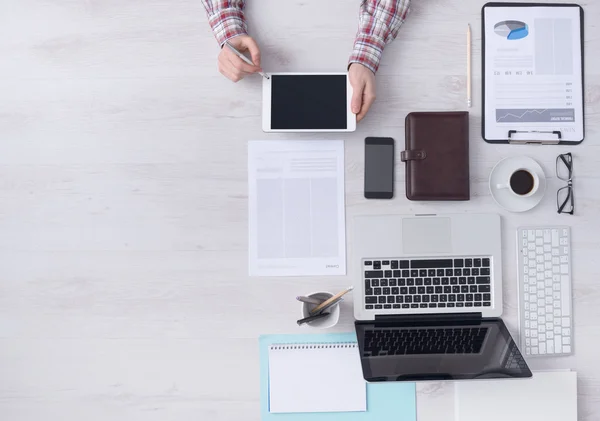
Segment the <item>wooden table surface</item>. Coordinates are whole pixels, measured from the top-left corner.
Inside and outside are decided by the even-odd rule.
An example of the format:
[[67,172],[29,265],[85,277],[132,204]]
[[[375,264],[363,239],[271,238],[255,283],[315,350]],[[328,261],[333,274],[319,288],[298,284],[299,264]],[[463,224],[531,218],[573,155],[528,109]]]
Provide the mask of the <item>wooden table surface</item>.
[[[583,0],[585,15],[587,141],[577,147],[487,145],[481,138],[481,0],[413,0],[413,11],[396,41],[386,49],[378,77],[378,100],[354,134],[264,134],[261,130],[261,79],[255,76],[234,85],[216,72],[217,49],[200,0],[3,0],[0,5],[0,419],[10,421],[35,420],[259,420],[258,335],[269,333],[297,333],[299,306],[292,297],[314,290],[338,290],[357,281],[349,276],[321,278],[248,278],[247,140],[254,139],[345,139],[347,215],[429,212],[497,212],[503,216],[505,319],[514,334],[517,327],[515,228],[527,224],[569,224],[572,229],[576,353],[573,357],[531,360],[533,368],[572,368],[579,373],[579,420],[600,420],[600,264],[600,24],[600,2]],[[404,166],[397,163],[397,197],[389,201],[368,201],[363,198],[363,139],[367,136],[392,136],[402,146],[405,114],[420,110],[464,110],[466,93],[465,28],[471,22],[474,32],[474,106],[471,111],[471,202],[433,204],[408,202],[404,197]],[[357,25],[358,0],[249,0],[247,13],[251,32],[261,45],[265,71],[344,71]],[[540,207],[523,215],[507,213],[495,205],[486,185],[490,171],[501,158],[526,154],[539,161],[549,179],[548,191]],[[554,162],[558,153],[574,152],[577,216],[557,216],[554,193],[563,184],[554,177]],[[448,385],[419,385],[419,419],[435,414],[435,403],[447,398]],[[351,299],[346,300],[336,332],[353,329]]]

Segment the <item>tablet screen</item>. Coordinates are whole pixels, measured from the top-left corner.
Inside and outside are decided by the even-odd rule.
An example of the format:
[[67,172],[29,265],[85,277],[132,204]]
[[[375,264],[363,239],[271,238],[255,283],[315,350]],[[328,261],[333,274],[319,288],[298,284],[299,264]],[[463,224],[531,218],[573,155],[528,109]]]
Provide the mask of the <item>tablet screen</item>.
[[272,75],[271,90],[271,130],[312,130],[347,129],[347,75]]

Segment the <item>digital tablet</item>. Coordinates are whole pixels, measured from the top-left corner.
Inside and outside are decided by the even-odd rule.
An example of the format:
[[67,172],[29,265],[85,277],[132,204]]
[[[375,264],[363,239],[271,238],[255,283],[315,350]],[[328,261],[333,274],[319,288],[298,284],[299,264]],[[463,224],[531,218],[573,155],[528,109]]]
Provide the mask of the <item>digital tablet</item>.
[[352,113],[351,106],[352,90],[347,73],[271,73],[269,79],[263,78],[263,104],[262,125],[264,132],[350,132],[356,130],[356,115]]

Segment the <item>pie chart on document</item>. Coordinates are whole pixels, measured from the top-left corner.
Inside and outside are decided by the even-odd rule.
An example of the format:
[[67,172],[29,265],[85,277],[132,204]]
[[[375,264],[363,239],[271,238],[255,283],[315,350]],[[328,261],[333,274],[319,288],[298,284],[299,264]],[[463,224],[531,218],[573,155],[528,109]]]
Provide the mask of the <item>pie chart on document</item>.
[[508,40],[517,40],[525,38],[529,35],[529,29],[527,24],[523,22],[514,20],[509,20],[505,21],[501,21],[494,26],[494,30],[496,34]]

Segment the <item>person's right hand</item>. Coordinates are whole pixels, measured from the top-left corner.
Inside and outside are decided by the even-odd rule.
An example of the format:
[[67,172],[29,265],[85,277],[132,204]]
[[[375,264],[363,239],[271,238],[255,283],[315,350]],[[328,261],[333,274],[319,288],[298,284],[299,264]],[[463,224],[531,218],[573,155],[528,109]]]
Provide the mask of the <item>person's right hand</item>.
[[218,66],[220,73],[234,82],[238,82],[247,75],[261,71],[260,62],[260,51],[258,46],[254,39],[247,35],[240,35],[228,40],[229,43],[241,52],[249,51],[254,66],[247,64],[241,59],[228,47],[224,44],[218,58]]

